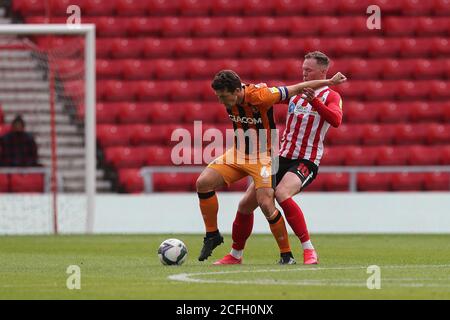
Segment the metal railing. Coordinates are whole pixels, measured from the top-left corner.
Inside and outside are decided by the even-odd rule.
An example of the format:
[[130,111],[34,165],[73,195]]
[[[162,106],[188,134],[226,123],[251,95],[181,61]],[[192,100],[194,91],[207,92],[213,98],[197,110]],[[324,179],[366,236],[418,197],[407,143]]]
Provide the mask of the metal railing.
[[[51,192],[51,169],[46,167],[0,167],[0,174],[44,174],[44,193],[47,193]],[[58,192],[63,192],[63,180],[61,176],[57,175]]]
[[[357,185],[358,173],[403,173],[401,172],[414,173],[441,172],[450,172],[450,166],[357,166],[348,167],[340,166],[322,166],[319,170],[320,173],[349,173],[349,192],[358,192]],[[141,169],[141,173],[144,183],[144,191],[147,193],[153,192],[153,173],[191,173],[202,172],[206,166],[155,166],[153,167],[145,167]]]

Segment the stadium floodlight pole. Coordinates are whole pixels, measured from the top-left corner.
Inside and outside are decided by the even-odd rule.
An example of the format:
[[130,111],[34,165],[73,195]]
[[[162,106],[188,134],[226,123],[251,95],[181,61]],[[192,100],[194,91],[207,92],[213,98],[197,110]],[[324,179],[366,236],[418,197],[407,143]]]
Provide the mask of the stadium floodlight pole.
[[87,200],[86,215],[86,229],[87,233],[93,232],[95,205],[96,183],[96,133],[95,129],[96,121],[95,105],[96,101],[96,93],[95,54],[96,50],[95,45],[95,24],[11,24],[9,25],[0,25],[0,35],[79,35],[84,36],[85,40],[85,111],[85,160],[86,164],[85,181],[85,189]]

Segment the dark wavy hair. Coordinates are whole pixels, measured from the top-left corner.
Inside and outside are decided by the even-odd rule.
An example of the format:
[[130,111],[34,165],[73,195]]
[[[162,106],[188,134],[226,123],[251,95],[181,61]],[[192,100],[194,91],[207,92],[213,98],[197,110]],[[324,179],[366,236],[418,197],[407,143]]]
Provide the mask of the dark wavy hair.
[[231,70],[222,70],[216,74],[211,84],[211,86],[214,90],[218,91],[225,90],[232,93],[233,92],[237,89],[241,88],[242,84],[241,80],[238,74],[235,72]]

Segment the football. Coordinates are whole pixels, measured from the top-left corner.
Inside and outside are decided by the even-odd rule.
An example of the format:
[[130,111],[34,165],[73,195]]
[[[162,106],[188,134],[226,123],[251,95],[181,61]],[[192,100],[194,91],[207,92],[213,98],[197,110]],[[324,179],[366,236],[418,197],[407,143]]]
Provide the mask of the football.
[[168,239],[163,241],[160,246],[158,250],[158,255],[160,260],[163,265],[179,265],[183,264],[187,257],[188,251],[186,246],[181,240],[175,239]]

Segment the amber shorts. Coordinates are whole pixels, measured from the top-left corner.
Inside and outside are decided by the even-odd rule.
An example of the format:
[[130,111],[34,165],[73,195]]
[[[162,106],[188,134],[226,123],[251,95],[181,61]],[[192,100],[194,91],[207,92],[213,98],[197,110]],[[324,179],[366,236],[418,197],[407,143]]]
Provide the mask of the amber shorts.
[[254,182],[256,189],[261,188],[275,188],[275,178],[272,173],[272,164],[270,159],[260,160],[249,160],[239,156],[234,149],[229,149],[229,150],[209,164],[208,167],[213,169],[220,173],[227,185],[229,185],[247,176],[251,176]]

